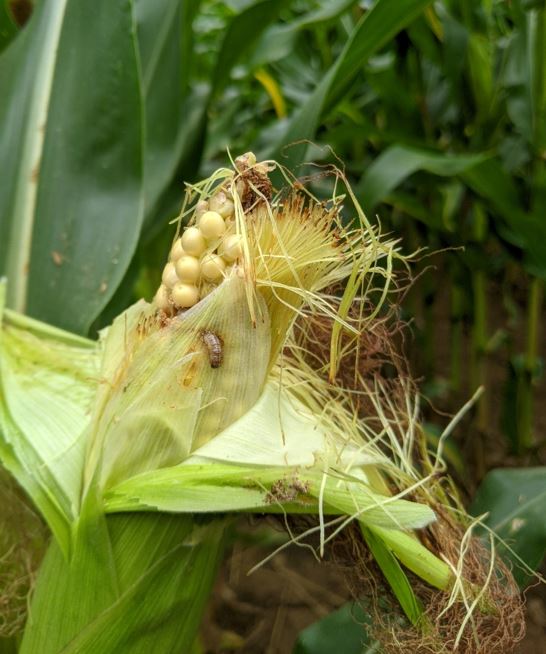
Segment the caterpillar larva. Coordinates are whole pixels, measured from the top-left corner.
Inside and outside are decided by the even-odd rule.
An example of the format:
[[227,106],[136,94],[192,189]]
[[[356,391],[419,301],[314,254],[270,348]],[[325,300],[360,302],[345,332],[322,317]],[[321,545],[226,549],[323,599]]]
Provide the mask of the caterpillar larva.
[[211,368],[218,368],[222,365],[223,359],[223,341],[218,335],[211,331],[206,330],[202,332],[202,339],[208,352],[208,355]]

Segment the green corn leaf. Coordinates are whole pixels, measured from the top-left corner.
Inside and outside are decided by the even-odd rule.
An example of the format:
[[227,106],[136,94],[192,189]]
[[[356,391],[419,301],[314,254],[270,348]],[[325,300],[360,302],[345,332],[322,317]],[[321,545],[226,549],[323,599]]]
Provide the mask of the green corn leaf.
[[503,168],[498,159],[486,153],[463,155],[454,155],[435,153],[420,149],[399,145],[395,145],[386,149],[367,170],[358,185],[357,192],[367,213],[371,213],[381,201],[388,199],[392,191],[415,172],[422,170],[435,175],[450,177],[456,175],[471,189],[487,201],[493,212],[501,218],[497,226],[503,237],[524,250],[527,269],[533,274],[546,279],[546,227],[538,211],[528,213],[524,211],[513,179]]
[[[503,224],[500,225],[499,230],[505,239],[521,248],[524,253],[524,265],[531,274],[546,280],[546,226],[540,208],[540,202],[529,212],[525,211],[523,204],[520,200],[513,180],[503,169],[499,161],[492,158],[464,172],[461,177],[475,192],[487,200],[489,205],[502,217]],[[536,195],[545,198],[546,194],[542,188]],[[546,189],[546,184],[543,179],[542,185]]]
[[330,654],[335,651],[343,652],[343,654],[374,654],[378,652],[378,646],[370,644],[363,624],[369,623],[371,619],[369,615],[365,614],[359,604],[350,602],[306,628],[300,633],[292,654]]
[[135,0],[134,11],[141,66],[142,88],[146,123],[144,161],[145,210],[147,222],[157,217],[157,206],[163,193],[175,181],[180,186],[178,171],[180,161],[187,158],[191,151],[195,156],[194,165],[200,154],[193,150],[194,121],[186,119],[199,99],[190,90],[190,75],[193,65],[193,20],[200,7],[200,0],[159,0],[152,2],[145,0]]
[[365,211],[370,215],[377,206],[382,201],[407,178],[419,170],[425,170],[434,174],[449,177],[462,173],[487,159],[488,155],[484,154],[468,155],[447,155],[399,145],[395,145],[388,148],[368,167],[357,188],[357,194],[362,200]]
[[19,28],[15,22],[9,6],[9,0],[0,0],[0,52],[6,48],[19,32]]
[[491,118],[493,108],[494,96],[493,65],[493,45],[489,37],[481,34],[473,33],[468,37],[467,47],[468,69],[474,98],[477,108],[477,119],[480,123]]
[[377,0],[370,10],[365,14],[353,30],[345,47],[334,64],[328,71],[313,93],[291,120],[286,131],[276,149],[274,157],[279,159],[291,167],[304,160],[307,144],[291,147],[287,152],[283,152],[283,147],[296,141],[314,138],[322,118],[340,101],[355,76],[368,59],[398,32],[414,20],[425,7],[430,4],[430,0]]
[[255,44],[262,33],[271,22],[276,19],[280,11],[286,6],[290,4],[291,0],[262,0],[251,4],[239,13],[230,23],[226,31],[217,60],[212,83],[212,93],[217,95],[229,82],[230,74],[233,67]]
[[293,50],[299,34],[304,30],[308,30],[333,20],[345,12],[352,6],[356,4],[356,0],[326,0],[320,3],[319,7],[297,18],[282,24],[274,24],[266,30],[245,63],[252,70],[269,63],[277,61],[289,55]]
[[131,5],[128,0],[61,0],[37,3],[27,26],[0,56],[0,165],[4,178],[0,193],[0,273],[9,277],[8,306],[49,322],[83,334],[111,297],[124,274],[137,243],[142,217],[142,128],[141,103]]
[[479,163],[475,166],[470,166],[465,170],[460,171],[461,179],[478,194],[487,200],[493,208],[502,218],[512,231],[512,238],[516,243],[519,238],[524,245],[524,236],[523,231],[527,218],[523,212],[517,190],[513,178],[505,172],[499,160],[491,157]]
[[477,516],[487,513],[484,521],[506,544],[511,549],[505,548],[502,542],[497,544],[499,552],[512,563],[514,576],[522,588],[529,583],[530,571],[525,569],[518,557],[532,569],[537,569],[546,554],[546,523],[544,516],[546,509],[546,467],[537,467],[524,469],[498,469],[488,473],[479,488],[470,509],[472,514]]

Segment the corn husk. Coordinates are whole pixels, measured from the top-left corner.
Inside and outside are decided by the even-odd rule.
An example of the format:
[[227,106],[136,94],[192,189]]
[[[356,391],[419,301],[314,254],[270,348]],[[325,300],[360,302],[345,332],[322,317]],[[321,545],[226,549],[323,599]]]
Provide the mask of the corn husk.
[[[38,507],[65,553],[69,551],[70,529],[79,512],[82,478],[81,473],[85,457],[85,432],[89,423],[89,413],[96,390],[100,364],[100,348],[92,342],[4,309],[0,334],[0,448],[3,464],[13,475]],[[0,283],[0,309],[3,309],[5,285]]]

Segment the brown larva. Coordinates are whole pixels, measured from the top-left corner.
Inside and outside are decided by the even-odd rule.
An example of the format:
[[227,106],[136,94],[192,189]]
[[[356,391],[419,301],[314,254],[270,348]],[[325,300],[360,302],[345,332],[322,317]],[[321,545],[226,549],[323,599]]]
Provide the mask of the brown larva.
[[218,368],[222,365],[223,359],[223,342],[220,336],[209,330],[204,330],[201,335],[203,342],[207,349],[211,368]]

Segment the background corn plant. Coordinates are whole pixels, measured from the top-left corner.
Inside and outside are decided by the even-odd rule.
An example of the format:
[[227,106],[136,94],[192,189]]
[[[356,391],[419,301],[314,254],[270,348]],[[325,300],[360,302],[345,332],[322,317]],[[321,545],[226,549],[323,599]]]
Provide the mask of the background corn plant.
[[[416,321],[415,336],[428,393],[441,402],[445,390],[465,396],[487,380],[490,360],[507,361],[500,424],[486,395],[477,408],[472,427],[473,446],[467,454],[480,479],[489,467],[481,445],[488,432],[519,455],[516,462],[534,466],[532,470],[498,470],[488,475],[475,501],[475,511],[491,510],[490,522],[531,565],[539,565],[546,547],[546,532],[539,519],[546,505],[543,437],[533,417],[533,398],[541,373],[541,350],[544,346],[541,303],[546,266],[546,10],[543,0],[493,1],[353,0],[276,0],[216,2],[184,0],[1,0],[0,9],[0,272],[10,278],[8,305],[47,322],[84,335],[93,335],[138,296],[150,297],[157,286],[162,262],[172,235],[165,227],[178,210],[184,180],[194,180],[225,162],[227,146],[236,154],[251,149],[260,157],[273,155],[295,167],[303,161],[329,162],[340,156],[365,208],[403,236],[407,247],[454,248],[433,260],[443,274],[426,274],[407,300],[406,311]],[[435,306],[448,303],[450,357],[438,368]],[[505,308],[500,319],[491,316],[498,304]],[[513,519],[523,520],[526,527],[513,531]]]

